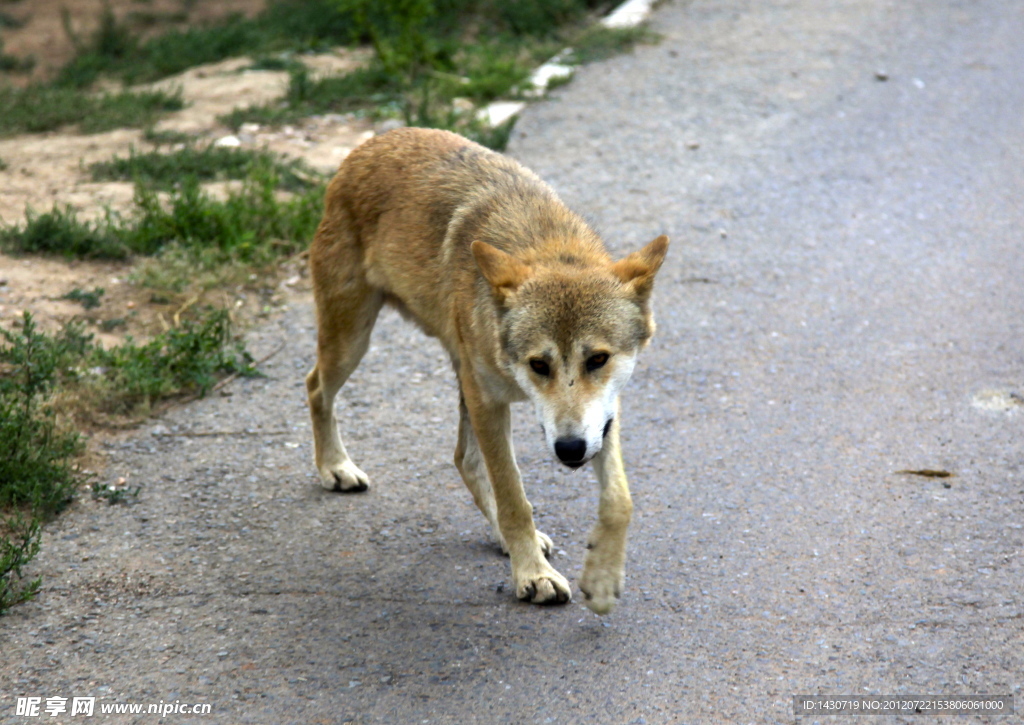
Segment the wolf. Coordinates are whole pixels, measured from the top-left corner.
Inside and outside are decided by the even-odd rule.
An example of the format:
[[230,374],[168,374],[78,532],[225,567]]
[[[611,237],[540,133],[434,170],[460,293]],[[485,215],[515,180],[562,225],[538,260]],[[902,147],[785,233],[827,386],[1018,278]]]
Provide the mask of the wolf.
[[612,261],[598,235],[537,176],[513,160],[447,131],[403,127],[380,135],[357,147],[343,162],[326,190],[324,215],[311,244],[309,262],[318,322],[317,361],[306,380],[315,446],[315,462],[324,488],[345,492],[366,491],[369,477],[351,460],[339,435],[334,399],[365,353],[378,312],[388,303],[440,341],[450,357],[460,387],[460,421],[454,463],[510,562],[516,597],[538,604],[568,603],[572,595],[569,582],[548,561],[553,541],[536,529],[514,455],[509,404],[531,400],[553,457],[572,469],[591,462],[601,486],[597,521],[589,536],[580,587],[589,608],[601,615],[612,610],[623,588],[626,534],[633,508],[620,451],[618,397],[655,329],[650,303],[654,280],[668,249],[664,234],[621,260]]

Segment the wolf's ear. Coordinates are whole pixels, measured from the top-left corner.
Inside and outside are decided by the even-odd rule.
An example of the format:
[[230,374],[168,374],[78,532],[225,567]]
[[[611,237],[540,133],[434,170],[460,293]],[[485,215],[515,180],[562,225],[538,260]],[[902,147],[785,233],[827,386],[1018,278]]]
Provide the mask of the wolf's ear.
[[653,285],[654,277],[661,265],[667,252],[669,241],[667,235],[661,235],[641,249],[612,264],[611,269],[613,273],[624,284],[631,286],[641,303],[646,302],[650,295]]
[[476,262],[484,277],[490,284],[499,300],[503,301],[508,295],[512,293],[526,280],[530,273],[530,267],[509,254],[489,244],[479,241],[474,241],[471,245],[471,250]]

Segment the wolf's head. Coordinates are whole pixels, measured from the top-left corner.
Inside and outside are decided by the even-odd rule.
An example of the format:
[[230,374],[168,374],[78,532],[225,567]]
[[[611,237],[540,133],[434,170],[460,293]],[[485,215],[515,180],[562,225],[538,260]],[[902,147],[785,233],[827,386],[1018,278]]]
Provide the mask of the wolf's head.
[[590,263],[565,256],[529,264],[484,242],[474,242],[471,249],[498,307],[500,340],[506,367],[533,402],[549,446],[560,461],[569,467],[578,468],[599,453],[617,410],[618,395],[633,371],[637,354],[653,335],[655,327],[649,303],[654,279],[667,251],[668,239],[662,235],[638,251],[614,263]]

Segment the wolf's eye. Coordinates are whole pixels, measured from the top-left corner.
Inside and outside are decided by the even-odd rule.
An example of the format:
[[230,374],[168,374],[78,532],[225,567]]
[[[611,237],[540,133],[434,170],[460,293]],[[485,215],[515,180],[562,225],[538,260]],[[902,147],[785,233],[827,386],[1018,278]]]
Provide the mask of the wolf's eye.
[[536,374],[543,376],[549,376],[550,370],[548,363],[541,359],[532,359],[528,362],[531,368]]
[[604,366],[608,360],[609,356],[608,353],[597,353],[589,357],[586,362],[586,367],[588,372],[591,372]]

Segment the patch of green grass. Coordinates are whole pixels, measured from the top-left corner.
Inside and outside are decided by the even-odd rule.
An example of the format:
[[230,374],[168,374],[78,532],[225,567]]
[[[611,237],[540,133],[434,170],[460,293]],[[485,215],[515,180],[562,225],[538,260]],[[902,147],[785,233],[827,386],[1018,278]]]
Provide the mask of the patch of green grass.
[[[71,400],[86,401],[91,408],[118,415],[143,415],[157,401],[185,394],[201,396],[209,392],[218,378],[232,374],[251,376],[257,374],[250,354],[233,336],[227,311],[207,311],[143,344],[129,341],[108,350],[96,344],[78,323],[70,323],[52,336],[39,332],[31,315],[25,312],[19,331],[0,330],[0,614],[35,595],[41,580],[24,581],[23,569],[39,551],[41,523],[61,511],[88,479],[72,462],[81,449],[81,438],[58,423],[57,408]],[[137,495],[139,490],[93,486],[93,493],[113,503]]]
[[68,501],[77,482],[70,460],[81,449],[77,434],[59,431],[52,409],[45,405],[49,395],[74,363],[86,350],[87,341],[76,328],[69,328],[53,336],[39,333],[31,316],[26,313],[20,330],[13,332],[0,328],[0,508],[26,507],[35,514],[46,516],[58,512]]
[[61,85],[81,88],[90,85],[101,75],[115,77],[127,83],[149,82],[178,73],[194,66],[245,55],[264,55],[285,50],[300,51],[323,49],[352,42],[352,26],[350,20],[329,0],[272,0],[264,11],[254,18],[232,15],[219,22],[170,31],[142,41],[127,23],[119,22],[109,10],[105,11],[98,28],[89,38],[79,39],[77,56],[62,69],[57,81]]
[[[22,73],[26,73],[32,70],[35,66],[35,59],[31,57],[20,58],[3,52],[3,41],[0,37],[0,72]],[[0,12],[0,28],[7,27],[19,27],[8,24],[14,22],[12,18]]]
[[1,158],[0,159],[0,171],[4,171],[8,168],[8,164]]
[[0,249],[10,252],[25,253],[55,254],[79,258],[125,259],[131,252],[124,239],[117,234],[116,225],[109,214],[104,221],[84,221],[79,219],[75,210],[69,206],[61,207],[54,205],[51,211],[39,214],[29,210],[24,225],[14,225],[0,229]]
[[111,332],[119,328],[124,327],[127,323],[127,318],[112,318],[110,319],[100,321],[99,326],[103,332]]
[[0,11],[0,29],[18,29],[24,26],[25,22],[5,12]]
[[132,27],[146,29],[162,24],[171,23],[182,23],[188,21],[188,15],[186,11],[181,10],[166,12],[159,12],[147,10],[134,10],[127,13],[126,18],[128,24]]
[[0,615],[16,604],[31,598],[39,588],[40,579],[24,582],[22,569],[39,551],[41,522],[56,514],[69,502],[74,491],[84,479],[71,463],[81,448],[77,434],[62,431],[57,424],[54,411],[45,404],[64,369],[82,350],[81,339],[72,332],[51,337],[38,333],[30,315],[26,313],[20,331],[14,333],[0,328]]
[[125,214],[108,213],[101,221],[81,221],[70,207],[56,207],[49,213],[29,215],[25,224],[0,229],[0,248],[10,252],[59,254],[71,257],[122,259],[132,255],[154,255],[171,246],[195,253],[195,262],[207,268],[218,263],[268,264],[282,255],[296,252],[310,240],[322,213],[323,184],[309,185],[294,194],[281,196],[282,177],[267,160],[255,162],[240,189],[230,191],[226,199],[220,200],[203,191],[196,176],[187,176],[163,198],[155,189],[137,184],[133,208]]
[[85,310],[95,309],[101,305],[101,299],[106,290],[98,287],[90,291],[85,291],[79,288],[76,288],[61,296],[62,299],[79,302]]
[[117,128],[130,127],[135,128],[149,126],[161,115],[167,112],[179,110],[185,106],[179,89],[169,93],[160,91],[123,92],[106,94],[90,100],[94,102],[86,105],[84,111],[88,114],[83,117],[79,127],[83,133],[96,133]]
[[252,358],[241,343],[233,341],[228,313],[224,310],[210,310],[199,321],[185,321],[180,328],[173,328],[140,346],[131,341],[109,349],[96,346],[91,349],[87,364],[99,374],[82,383],[101,411],[113,414],[137,415],[150,409],[156,401],[183,394],[206,395],[220,377],[231,374],[250,376],[257,375]]
[[64,87],[84,88],[96,80],[105,63],[117,60],[126,60],[136,44],[136,40],[128,26],[119,22],[108,3],[104,3],[97,27],[88,38],[82,38],[72,27],[70,11],[65,7],[61,7],[61,16],[65,33],[76,50],[76,57],[63,67],[55,84]]
[[194,177],[186,178],[164,204],[155,191],[139,186],[136,191],[135,210],[126,233],[131,248],[138,254],[154,254],[172,245],[204,254],[206,260],[238,261],[254,264],[265,264],[283,255],[297,252],[309,242],[322,214],[323,186],[319,185],[286,197],[279,196],[280,177],[272,167],[260,165],[253,170],[240,189],[231,191],[225,200],[219,200],[204,192]]
[[287,95],[275,103],[235,111],[220,120],[234,127],[248,121],[271,125],[295,122],[308,114],[356,112],[376,117],[401,116],[408,125],[444,128],[456,131],[499,150],[504,148],[511,125],[501,129],[485,129],[471,113],[455,113],[453,103],[456,98],[467,98],[478,107],[498,98],[521,98],[533,67],[573,40],[581,37],[587,59],[626,48],[648,36],[643,33],[612,31],[580,35],[588,20],[609,4],[584,0],[521,0],[513,3],[496,0],[335,0],[342,13],[352,18],[358,40],[372,42],[376,56],[369,66],[339,77],[312,80],[304,69],[293,70]]
[[284,162],[269,151],[224,147],[209,144],[204,146],[188,146],[168,153],[152,152],[139,154],[132,149],[127,158],[122,157],[90,165],[89,170],[95,181],[133,181],[161,189],[171,189],[187,177],[193,177],[201,181],[247,178],[259,166],[273,168],[278,175],[281,188],[291,191],[307,189],[323,181],[318,174],[299,161]]
[[256,58],[246,70],[281,71],[286,71],[290,73],[306,68],[300,61],[290,54],[286,55],[285,54],[274,56],[263,56]]
[[38,517],[26,519],[15,514],[0,518],[0,524],[7,532],[0,531],[0,617],[12,607],[33,598],[41,585],[41,576],[25,583],[22,568],[30,562],[38,552],[40,547],[40,531],[42,520]]
[[572,62],[582,64],[606,59],[615,55],[631,51],[637,44],[652,44],[660,41],[661,36],[649,29],[645,24],[630,28],[607,28],[598,24],[588,29],[573,40]]
[[554,54],[558,49],[558,45],[536,40],[525,47],[522,43],[508,38],[499,38],[475,42],[458,49],[450,61],[452,74],[438,78],[459,81],[441,88],[442,95],[446,97],[468,97],[481,105],[499,98],[511,98],[519,95],[516,89],[525,84],[537,62]]
[[166,93],[161,91],[123,92],[92,95],[79,90],[39,85],[31,85],[24,88],[0,87],[0,106],[4,111],[0,116],[0,137],[24,133],[44,132],[75,124],[83,133],[95,133],[121,127],[140,127],[151,125],[162,113],[181,109],[183,105],[180,92]]
[[236,109],[218,120],[236,130],[242,123],[251,122],[269,125],[278,125],[295,122],[309,115],[361,111],[374,113],[402,98],[401,85],[380,66],[374,66],[358,69],[344,75],[312,79],[304,66],[292,72],[286,96],[280,101],[260,106]]
[[357,112],[376,118],[403,115],[407,124],[453,130],[492,148],[504,149],[512,125],[499,129],[489,129],[471,114],[462,116],[453,111],[451,100],[460,96],[484,102],[503,95],[509,86],[524,80],[529,74],[525,66],[503,65],[499,62],[492,68],[492,75],[481,75],[464,83],[460,77],[442,72],[433,73],[434,81],[423,84],[411,91],[377,64],[339,76],[329,76],[313,81],[305,69],[292,73],[288,91],[284,99],[267,105],[237,109],[220,118],[221,122],[235,129],[248,122],[270,125],[293,123],[314,114]]
[[170,130],[157,130],[152,127],[144,129],[143,139],[148,142],[158,146],[165,145],[187,144],[193,142],[195,138],[192,134]]

